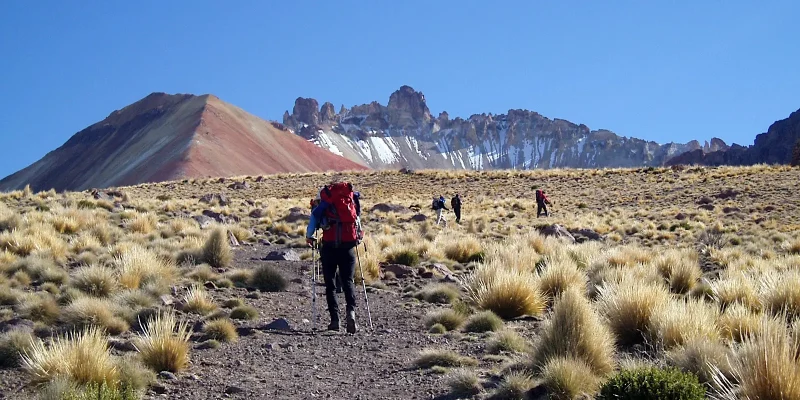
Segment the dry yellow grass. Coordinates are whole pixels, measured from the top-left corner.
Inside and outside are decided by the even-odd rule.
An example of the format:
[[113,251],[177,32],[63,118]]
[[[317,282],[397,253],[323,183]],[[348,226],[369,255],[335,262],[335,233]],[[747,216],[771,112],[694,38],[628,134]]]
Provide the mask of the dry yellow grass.
[[165,371],[176,372],[184,370],[189,364],[189,340],[191,332],[185,321],[177,322],[176,317],[172,312],[167,314],[159,314],[148,320],[144,327],[144,332],[137,335],[134,345],[141,355],[143,362],[154,371]]
[[108,348],[106,338],[100,329],[91,327],[81,331],[68,334],[63,337],[56,338],[50,346],[46,345],[42,342],[34,342],[30,352],[24,356],[22,360],[23,368],[31,378],[32,382],[39,384],[48,382],[57,378],[66,378],[78,384],[101,383],[116,384],[119,378],[119,372],[116,364]]

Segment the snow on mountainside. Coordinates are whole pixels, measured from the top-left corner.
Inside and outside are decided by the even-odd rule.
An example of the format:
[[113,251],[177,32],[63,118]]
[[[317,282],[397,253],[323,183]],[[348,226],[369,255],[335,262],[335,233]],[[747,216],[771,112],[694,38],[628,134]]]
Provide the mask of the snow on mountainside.
[[332,104],[327,102],[320,107],[316,99],[298,98],[291,113],[284,113],[283,123],[295,133],[331,152],[375,169],[420,168],[455,169],[494,169],[501,168],[524,169],[571,167],[586,168],[656,166],[677,155],[692,150],[708,150],[709,146],[693,141],[686,144],[664,144],[619,136],[607,130],[591,130],[586,126],[559,119],[549,119],[535,112],[524,110],[509,110],[507,114],[495,115],[488,114],[473,115],[467,119],[457,118],[451,120],[445,111],[435,118],[430,113],[423,95],[407,85],[392,93],[387,106],[374,102],[349,109],[344,107],[336,114]]

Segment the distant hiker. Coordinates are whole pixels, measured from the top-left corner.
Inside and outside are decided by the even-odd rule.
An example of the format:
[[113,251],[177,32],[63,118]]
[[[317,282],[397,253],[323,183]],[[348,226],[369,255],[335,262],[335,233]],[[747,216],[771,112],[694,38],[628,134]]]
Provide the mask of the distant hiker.
[[536,189],[537,214],[537,218],[541,216],[542,210],[547,218],[549,214],[547,207],[551,203],[549,199],[546,195],[544,189]]
[[[326,186],[319,192],[320,202],[313,210],[306,233],[306,241],[311,246],[315,245],[314,232],[319,228],[323,229],[322,239],[318,245],[326,290],[326,298],[331,320],[327,330],[338,331],[340,327],[339,318],[339,309],[335,293],[336,286],[335,279],[338,270],[345,296],[346,308],[346,329],[348,333],[355,333],[357,329],[355,314],[356,301],[355,296],[354,278],[356,262],[355,248],[363,238],[363,232],[360,221],[360,194],[353,191],[353,186],[348,182],[338,182]],[[327,227],[317,224],[324,219],[327,219]]]
[[447,223],[442,210],[447,210],[445,202],[445,198],[441,194],[438,199],[435,197],[433,198],[432,207],[433,210],[437,211],[437,227],[442,221],[446,227]]
[[451,200],[451,207],[456,216],[456,223],[460,223],[461,219],[461,200],[460,196],[457,192],[454,197]]

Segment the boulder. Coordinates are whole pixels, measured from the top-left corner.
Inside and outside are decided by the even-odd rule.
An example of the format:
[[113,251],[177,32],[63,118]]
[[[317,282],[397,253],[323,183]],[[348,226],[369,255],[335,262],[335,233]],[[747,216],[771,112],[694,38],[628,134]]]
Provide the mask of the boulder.
[[248,183],[244,181],[240,182],[237,182],[232,184],[228,186],[229,189],[238,190],[243,190],[250,189],[250,187]]
[[307,220],[311,217],[302,211],[292,210],[294,211],[290,211],[290,214],[283,218],[283,222],[284,221],[288,223],[292,223],[300,221]]
[[577,242],[575,238],[566,228],[558,224],[553,224],[551,225],[547,225],[538,229],[542,235],[564,239],[573,243]]
[[580,236],[588,240],[598,241],[602,241],[603,239],[602,235],[591,229],[585,228],[580,229],[576,229],[568,231],[576,238],[576,241],[580,241]]
[[697,208],[709,211],[713,211],[715,208],[716,207],[712,204],[702,204]]
[[278,318],[260,328],[262,330],[270,330],[287,331],[291,331],[292,329],[287,319],[282,318]]
[[425,221],[429,218],[424,214],[416,214],[410,218],[410,221],[421,222]]
[[280,250],[272,251],[262,258],[262,260],[269,261],[301,261],[300,256],[296,251],[290,249],[288,250]]
[[196,221],[197,221],[200,226],[201,229],[206,229],[216,221],[212,218],[204,215],[200,215],[198,216],[193,216],[192,218]]
[[264,210],[260,209],[254,209],[249,214],[248,213],[249,217],[259,219],[264,217],[266,215],[265,214]]
[[415,272],[411,267],[405,265],[397,264],[386,264],[381,266],[381,269],[385,272],[390,272],[394,274],[398,278],[402,278],[414,276]]
[[227,234],[229,242],[232,247],[236,247],[240,246],[240,243],[234,234],[229,230],[228,229]]
[[223,224],[229,224],[236,223],[240,222],[240,218],[237,216],[232,214],[227,216],[210,210],[204,210],[201,214],[205,216],[213,219],[217,222]]

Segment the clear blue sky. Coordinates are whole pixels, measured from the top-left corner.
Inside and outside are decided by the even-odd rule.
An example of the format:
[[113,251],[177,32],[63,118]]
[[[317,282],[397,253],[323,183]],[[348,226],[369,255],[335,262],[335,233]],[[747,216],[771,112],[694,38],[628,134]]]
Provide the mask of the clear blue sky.
[[385,104],[390,94],[405,83],[423,92],[434,115],[445,109],[453,117],[485,112],[502,113],[513,107],[534,110],[544,115],[660,142],[706,140],[716,135],[729,143],[751,144],[756,135],[800,107],[800,32],[796,26],[800,0],[762,2],[733,0],[677,1],[474,1],[308,1],[294,0],[228,1],[108,1],[0,0],[0,178],[28,165],[64,143],[74,133],[154,91],[197,94],[212,93],[263,118],[280,120],[299,95],[350,107],[376,100]]

